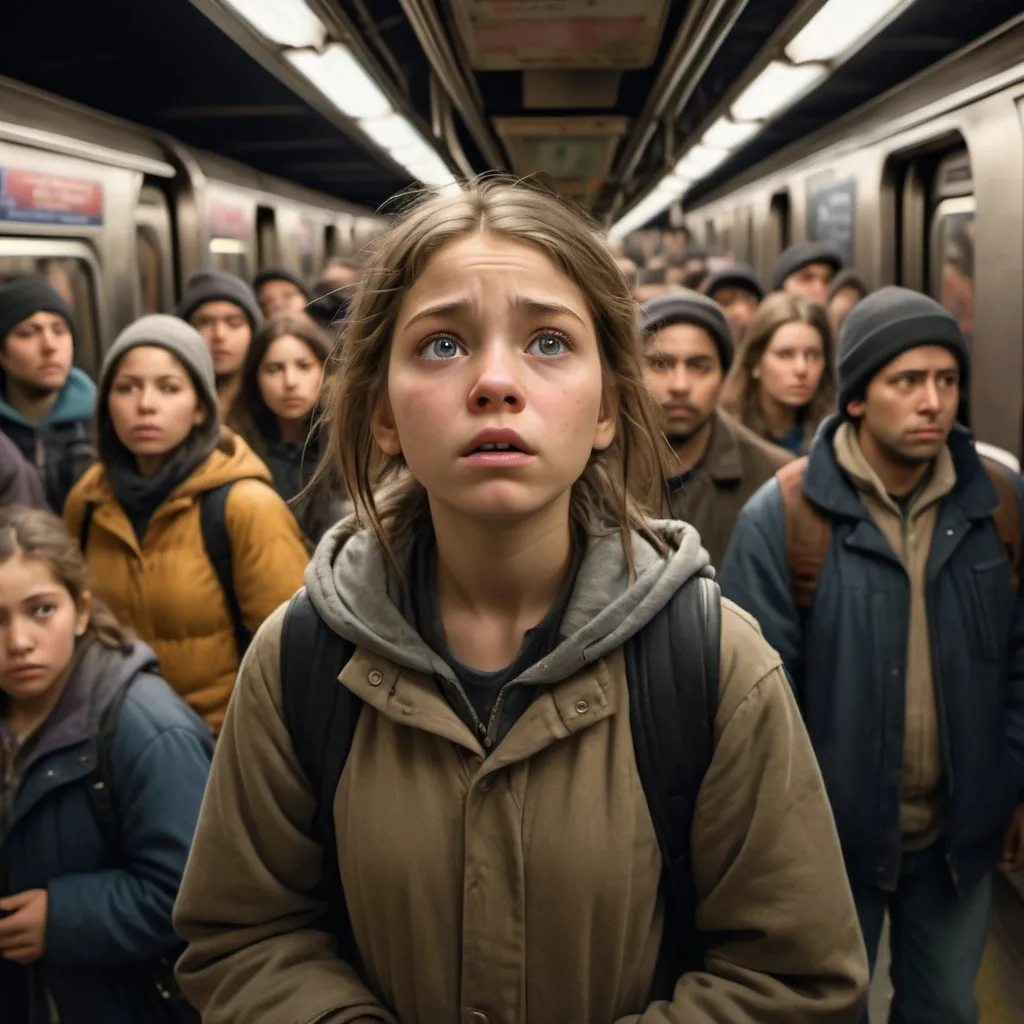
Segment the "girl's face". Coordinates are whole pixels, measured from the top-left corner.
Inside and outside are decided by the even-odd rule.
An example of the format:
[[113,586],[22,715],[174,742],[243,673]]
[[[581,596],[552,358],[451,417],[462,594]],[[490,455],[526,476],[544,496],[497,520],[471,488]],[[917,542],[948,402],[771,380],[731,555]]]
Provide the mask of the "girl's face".
[[291,335],[285,335],[276,339],[268,348],[259,367],[258,384],[263,399],[270,411],[280,420],[293,421],[304,421],[312,412],[318,397],[323,374],[323,365],[305,342]]
[[438,251],[404,297],[395,322],[388,369],[387,398],[374,417],[373,430],[380,447],[389,455],[403,454],[411,472],[427,490],[432,504],[477,517],[523,518],[563,501],[568,515],[570,488],[583,472],[594,449],[605,450],[615,437],[617,402],[605,385],[596,329],[584,294],[545,255],[531,246],[499,236],[480,233],[453,241]]
[[61,677],[71,660],[77,638],[83,635],[88,627],[90,598],[85,594],[80,608],[76,605],[70,593],[55,576],[48,564],[19,554],[0,564],[0,690],[14,701],[32,700],[43,696]]
[[814,326],[801,322],[791,322],[777,328],[753,373],[764,393],[780,405],[801,408],[810,402],[818,391],[825,368],[824,340]]
[[186,439],[194,427],[204,422],[206,414],[190,377],[182,364],[167,350],[154,346],[140,346],[130,350],[121,360],[115,372],[108,397],[108,409],[115,432],[122,443],[137,458],[151,459],[165,457]]

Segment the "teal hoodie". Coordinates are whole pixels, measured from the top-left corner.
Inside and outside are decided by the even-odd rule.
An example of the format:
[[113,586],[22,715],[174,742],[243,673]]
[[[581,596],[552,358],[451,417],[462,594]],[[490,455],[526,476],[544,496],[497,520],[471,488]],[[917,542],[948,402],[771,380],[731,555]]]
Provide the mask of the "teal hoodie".
[[24,417],[8,403],[5,393],[0,393],[0,428],[7,432],[7,424],[15,424],[34,433],[45,433],[58,426],[83,420],[87,421],[91,420],[95,403],[96,387],[90,378],[79,368],[73,367],[66,382],[53,406],[41,422],[33,423]]

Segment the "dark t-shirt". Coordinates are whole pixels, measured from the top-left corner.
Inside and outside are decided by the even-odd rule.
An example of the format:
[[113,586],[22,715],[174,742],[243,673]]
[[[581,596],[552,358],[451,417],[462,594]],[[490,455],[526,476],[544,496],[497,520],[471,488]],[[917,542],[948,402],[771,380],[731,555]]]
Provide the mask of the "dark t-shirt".
[[456,712],[489,750],[498,744],[532,700],[536,692],[535,686],[512,686],[503,695],[499,709],[495,707],[502,689],[510,682],[553,651],[560,641],[561,623],[570,600],[586,545],[585,536],[575,536],[571,563],[558,598],[544,619],[525,633],[521,648],[511,663],[497,671],[480,671],[459,661],[449,647],[439,607],[437,593],[437,555],[435,537],[431,533],[415,542],[410,563],[405,614],[425,642],[453,669],[458,685],[454,687],[447,679],[437,679],[446,698]]

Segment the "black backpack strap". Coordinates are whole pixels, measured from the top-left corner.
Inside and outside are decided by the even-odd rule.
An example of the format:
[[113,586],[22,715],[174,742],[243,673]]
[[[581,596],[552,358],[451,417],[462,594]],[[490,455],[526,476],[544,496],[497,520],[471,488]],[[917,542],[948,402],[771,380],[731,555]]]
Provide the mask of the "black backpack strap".
[[317,802],[311,833],[323,850],[324,859],[319,894],[328,907],[321,926],[337,939],[341,958],[356,966],[358,955],[341,879],[334,816],[335,795],[353,740],[363,702],[337,679],[354,652],[354,645],[336,634],[321,618],[303,588],[291,599],[285,614],[281,638],[280,663],[283,713],[296,755],[311,786]]
[[87,502],[84,507],[79,533],[79,544],[81,552],[85,554],[91,529],[92,522],[95,512],[97,506],[95,502]]
[[705,941],[695,926],[696,896],[690,853],[691,826],[697,794],[712,757],[714,742],[714,720],[718,705],[721,628],[720,591],[713,579],[696,576],[685,583],[661,612],[624,647],[630,700],[630,719],[637,765],[663,858],[661,886],[664,905],[664,928],[650,999],[670,999],[680,975],[702,969]]
[[240,660],[243,657],[252,639],[251,634],[247,628],[236,596],[233,577],[231,541],[226,518],[226,503],[234,481],[200,494],[199,500],[202,537],[207,556],[214,569],[226,600]]
[[121,847],[120,824],[113,793],[113,783],[110,760],[112,746],[119,716],[131,684],[129,681],[117,694],[104,709],[100,718],[96,744],[96,762],[86,781],[94,812],[108,848],[119,857]]

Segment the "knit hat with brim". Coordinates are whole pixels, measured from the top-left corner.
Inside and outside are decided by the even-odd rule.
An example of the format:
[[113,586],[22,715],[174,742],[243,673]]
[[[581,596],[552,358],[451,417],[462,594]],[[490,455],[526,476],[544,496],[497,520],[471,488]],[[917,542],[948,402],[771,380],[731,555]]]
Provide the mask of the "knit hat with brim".
[[849,402],[862,395],[873,377],[896,357],[913,348],[935,345],[950,349],[959,363],[962,390],[968,388],[971,363],[970,350],[957,321],[944,307],[930,297],[906,288],[889,286],[870,294],[853,307],[843,324],[838,345],[839,410],[844,413]]
[[17,324],[40,312],[46,312],[59,315],[67,322],[71,332],[73,343],[77,345],[78,337],[71,307],[59,292],[42,276],[31,274],[18,274],[0,282],[0,344]]
[[205,303],[215,301],[224,301],[232,303],[242,309],[254,332],[262,323],[262,315],[253,289],[242,279],[225,271],[215,270],[204,270],[192,274],[186,283],[183,297],[176,309],[176,313],[181,319],[189,321],[196,310]]
[[209,347],[204,338],[191,325],[176,317],[163,314],[152,314],[138,319],[119,334],[105,355],[99,378],[99,394],[103,398],[98,407],[100,416],[106,415],[105,398],[109,391],[112,376],[124,355],[135,347],[152,346],[164,349],[172,354],[188,371],[204,403],[214,415],[218,408],[215,372]]
[[311,293],[299,276],[284,268],[270,268],[259,273],[253,280],[253,290],[257,295],[261,287],[265,284],[272,281],[286,281],[298,289],[305,297],[308,302],[311,297]]
[[703,289],[704,294],[713,299],[716,291],[723,288],[730,287],[740,289],[755,295],[759,302],[764,298],[764,288],[754,271],[750,267],[738,266],[718,271],[710,276]]
[[828,244],[819,242],[802,242],[788,247],[780,256],[773,271],[771,286],[773,291],[780,290],[791,275],[808,266],[820,263],[829,266],[836,272],[842,270],[845,264],[844,258],[838,251]]
[[679,323],[696,325],[706,330],[716,345],[724,373],[728,371],[733,361],[735,347],[731,328],[720,306],[709,298],[692,291],[678,291],[649,300],[640,306],[640,327],[642,335],[647,337],[668,326]]

